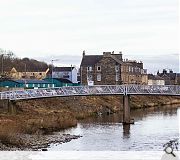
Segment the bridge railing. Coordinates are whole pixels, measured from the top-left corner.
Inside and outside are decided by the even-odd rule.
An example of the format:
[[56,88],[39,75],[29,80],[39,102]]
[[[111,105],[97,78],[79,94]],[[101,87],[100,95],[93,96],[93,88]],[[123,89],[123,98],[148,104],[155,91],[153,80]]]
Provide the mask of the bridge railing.
[[125,92],[124,86],[113,85],[109,86],[106,85],[102,86],[74,86],[66,87],[54,88],[38,89],[20,90],[4,92],[1,92],[0,95],[1,99],[8,99],[13,100],[24,99],[41,98],[46,97],[65,96],[71,96],[75,95],[78,96],[89,95],[93,95],[118,94],[122,94],[122,96]]
[[119,95],[134,95],[147,95],[180,95],[180,86],[176,85],[177,86],[160,86],[140,85],[103,85],[99,86],[74,86],[55,88],[49,88],[21,90],[9,91],[4,92],[0,92],[0,99],[8,99],[13,100],[24,99],[41,98],[46,97],[65,96],[72,96],[101,95]]
[[127,88],[127,94],[149,94],[154,95],[152,94],[159,95],[180,95],[180,86],[178,85],[128,85]]

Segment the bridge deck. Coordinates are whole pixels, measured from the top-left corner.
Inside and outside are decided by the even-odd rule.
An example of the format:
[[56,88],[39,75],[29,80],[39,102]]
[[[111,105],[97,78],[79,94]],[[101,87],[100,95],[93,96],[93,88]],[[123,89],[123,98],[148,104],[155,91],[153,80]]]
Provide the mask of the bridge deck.
[[19,90],[0,92],[0,99],[18,100],[25,99],[39,98],[54,97],[60,96],[62,97],[75,96],[79,96],[100,95],[167,95],[180,96],[180,86],[178,85],[167,85],[163,86],[151,85],[104,85],[98,86],[79,86],[65,87],[55,88],[37,89]]

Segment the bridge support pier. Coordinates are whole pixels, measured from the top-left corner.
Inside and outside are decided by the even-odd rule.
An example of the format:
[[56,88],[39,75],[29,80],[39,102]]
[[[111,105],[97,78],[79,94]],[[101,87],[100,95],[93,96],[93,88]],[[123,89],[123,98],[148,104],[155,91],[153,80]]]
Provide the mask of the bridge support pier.
[[124,95],[123,98],[123,124],[131,124],[130,113],[130,107],[129,103],[130,99],[130,95]]
[[12,101],[8,100],[8,113],[11,114],[16,114],[17,113],[17,109],[14,103],[14,101]]

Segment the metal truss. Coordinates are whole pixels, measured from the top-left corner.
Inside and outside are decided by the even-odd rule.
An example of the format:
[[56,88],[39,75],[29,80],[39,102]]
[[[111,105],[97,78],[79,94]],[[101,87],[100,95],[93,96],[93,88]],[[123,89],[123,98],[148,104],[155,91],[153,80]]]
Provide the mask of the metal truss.
[[61,97],[74,96],[78,96],[99,95],[172,95],[179,96],[180,94],[180,86],[176,85],[167,85],[163,86],[151,85],[103,85],[99,86],[93,85],[95,86],[72,86],[68,87],[52,88],[33,89],[21,90],[13,90],[4,92],[0,92],[0,99],[18,100],[25,99],[41,98],[50,97],[56,97],[60,96]]

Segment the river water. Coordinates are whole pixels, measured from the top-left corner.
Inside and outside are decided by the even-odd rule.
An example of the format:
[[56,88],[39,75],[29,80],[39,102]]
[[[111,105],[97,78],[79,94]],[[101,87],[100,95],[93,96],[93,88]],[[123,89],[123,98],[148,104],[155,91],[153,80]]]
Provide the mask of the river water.
[[47,150],[60,151],[120,151],[142,151],[140,150],[149,151],[156,151],[163,150],[163,144],[171,140],[179,137],[179,118],[180,108],[177,106],[162,106],[158,108],[143,109],[131,111],[131,116],[135,121],[134,125],[130,125],[123,126],[120,122],[122,118],[122,114],[115,114],[107,116],[100,116],[87,119],[82,121],[78,123],[77,127],[62,131],[58,134],[68,134],[81,135],[82,137],[78,139],[70,141],[70,142],[62,144],[52,144]]

